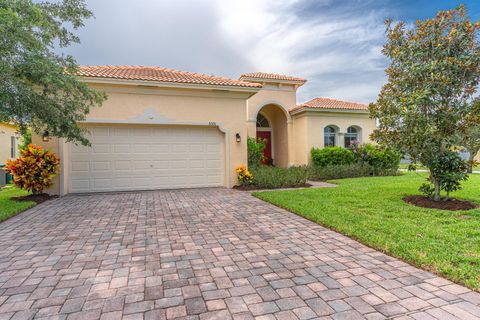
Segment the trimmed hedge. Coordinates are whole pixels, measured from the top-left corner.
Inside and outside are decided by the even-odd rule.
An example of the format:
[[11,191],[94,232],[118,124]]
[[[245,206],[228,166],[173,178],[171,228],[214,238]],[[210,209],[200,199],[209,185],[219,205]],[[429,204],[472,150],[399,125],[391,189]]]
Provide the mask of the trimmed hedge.
[[323,167],[315,166],[311,166],[309,172],[309,179],[312,180],[322,180],[320,181],[335,179],[351,178],[371,176],[382,176],[397,175],[399,170],[393,169],[389,169],[379,170],[368,164],[364,163],[352,163],[354,164],[340,165],[331,165]]
[[282,168],[271,166],[267,166],[263,165],[261,166],[255,167],[250,170],[253,176],[253,185],[259,188],[271,189],[291,187],[296,187],[305,186],[309,175],[308,167],[304,166],[299,166],[286,168]]
[[355,155],[351,150],[340,147],[326,147],[322,149],[314,148],[311,149],[311,156],[313,164],[316,166],[324,167],[330,165],[343,165],[352,164],[355,160]]

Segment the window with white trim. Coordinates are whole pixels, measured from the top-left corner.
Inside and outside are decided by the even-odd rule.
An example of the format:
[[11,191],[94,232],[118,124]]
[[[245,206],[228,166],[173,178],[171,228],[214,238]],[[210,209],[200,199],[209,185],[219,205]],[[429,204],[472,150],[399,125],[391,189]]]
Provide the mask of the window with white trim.
[[270,125],[267,118],[261,114],[259,113],[257,116],[256,127],[259,128],[269,128],[270,126]]
[[326,126],[324,129],[324,147],[335,146],[336,138],[336,129],[332,126]]
[[352,126],[350,126],[345,134],[344,138],[345,148],[347,148],[352,145],[353,142],[359,141],[359,138],[358,129]]
[[15,136],[11,136],[11,153],[10,157],[12,158],[16,158],[16,138]]

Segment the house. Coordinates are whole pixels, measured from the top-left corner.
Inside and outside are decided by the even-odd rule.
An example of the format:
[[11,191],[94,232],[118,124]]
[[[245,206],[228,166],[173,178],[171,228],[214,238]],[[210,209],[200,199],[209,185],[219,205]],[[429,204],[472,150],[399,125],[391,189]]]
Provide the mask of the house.
[[317,98],[300,105],[296,105],[296,91],[307,81],[301,78],[267,73],[245,73],[238,80],[156,67],[126,66],[85,66],[80,68],[80,75],[92,88],[105,91],[109,97],[102,107],[93,109],[85,122],[80,124],[89,130],[90,147],[66,143],[64,139],[33,137],[33,142],[47,147],[59,155],[61,159],[61,172],[50,192],[55,194],[176,188],[234,186],[236,182],[236,166],[247,163],[247,137],[260,137],[268,139],[268,144],[265,153],[275,165],[283,167],[308,164],[310,160],[310,148],[328,145],[347,146],[352,140],[367,141],[375,125],[375,121],[369,118],[366,105],[323,98]]
[[12,124],[0,122],[0,166],[5,164],[8,159],[12,159],[18,157],[19,145],[21,142],[21,137],[16,126]]

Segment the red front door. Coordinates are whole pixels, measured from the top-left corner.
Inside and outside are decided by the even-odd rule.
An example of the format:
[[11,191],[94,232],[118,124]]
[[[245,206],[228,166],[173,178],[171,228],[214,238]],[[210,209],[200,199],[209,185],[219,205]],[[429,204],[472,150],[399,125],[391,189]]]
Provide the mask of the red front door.
[[267,139],[267,143],[263,153],[265,158],[264,162],[265,164],[269,164],[271,163],[272,155],[271,133],[270,131],[257,131],[256,136],[257,134],[257,138]]

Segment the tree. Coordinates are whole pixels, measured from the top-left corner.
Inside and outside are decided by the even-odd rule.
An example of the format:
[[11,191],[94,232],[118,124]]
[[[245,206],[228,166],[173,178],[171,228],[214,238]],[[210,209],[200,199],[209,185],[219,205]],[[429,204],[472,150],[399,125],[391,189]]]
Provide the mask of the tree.
[[79,43],[79,39],[70,29],[75,30],[83,26],[83,20],[91,17],[92,13],[86,8],[84,0],[65,0],[55,3],[44,2],[34,3],[30,0],[2,0],[0,4],[0,122],[12,122],[19,126],[21,134],[25,134],[30,127],[34,133],[41,134],[46,131],[53,136],[63,137],[70,141],[79,141],[84,144],[88,144],[88,140],[84,137],[84,130],[77,125],[78,121],[84,120],[91,107],[100,105],[106,98],[105,94],[91,89],[76,76],[78,67],[73,56],[56,54],[54,49],[66,47],[73,43]]
[[[461,139],[460,145],[464,147],[469,153],[468,168],[468,172],[471,173],[473,168],[472,168],[475,161],[475,156],[479,153],[480,149],[480,123],[476,123],[476,124],[466,129],[466,131],[460,134],[460,141]],[[474,104],[480,105],[480,100],[475,100]]]
[[28,128],[27,130],[22,137],[22,141],[20,145],[19,146],[19,150],[21,151],[25,150],[28,146],[28,145],[32,143],[32,137],[31,132]]
[[[435,18],[417,22],[414,28],[408,30],[404,22],[394,24],[388,20],[386,24],[387,42],[382,51],[390,59],[390,64],[386,70],[388,81],[383,87],[376,102],[369,106],[371,117],[378,119],[379,125],[372,135],[377,142],[396,149],[403,154],[408,154],[415,163],[419,162],[429,168],[430,172],[429,180],[435,188],[434,199],[439,200],[441,191],[454,185],[453,180],[460,181],[464,178],[461,174],[461,166],[457,162],[458,154],[453,155],[450,151],[454,148],[458,132],[465,132],[480,120],[480,107],[472,102],[472,98],[479,83],[480,71],[480,48],[478,39],[479,23],[473,24],[468,18],[464,7],[460,6],[453,10],[439,12]],[[439,165],[446,161],[448,165]],[[449,182],[444,181],[448,175]]]

